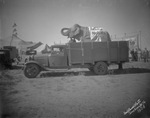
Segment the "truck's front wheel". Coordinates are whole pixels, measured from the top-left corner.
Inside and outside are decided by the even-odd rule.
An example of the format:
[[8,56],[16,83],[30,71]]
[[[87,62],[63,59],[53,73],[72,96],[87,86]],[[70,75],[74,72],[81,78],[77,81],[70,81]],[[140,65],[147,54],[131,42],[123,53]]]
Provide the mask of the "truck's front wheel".
[[40,69],[38,65],[34,64],[27,64],[25,68],[24,69],[24,75],[28,78],[34,78],[40,73]]
[[104,62],[97,62],[94,67],[94,73],[98,75],[103,75],[107,74],[108,68],[106,63]]

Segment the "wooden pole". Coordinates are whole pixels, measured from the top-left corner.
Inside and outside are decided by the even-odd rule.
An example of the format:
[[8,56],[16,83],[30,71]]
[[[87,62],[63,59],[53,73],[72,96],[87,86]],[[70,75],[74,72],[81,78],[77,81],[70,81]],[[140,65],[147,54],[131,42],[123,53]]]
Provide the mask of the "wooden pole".
[[141,40],[141,31],[139,31],[140,34],[139,35],[140,45],[140,49],[142,49]]
[[12,35],[10,43],[10,47],[11,46],[13,39],[13,35]]

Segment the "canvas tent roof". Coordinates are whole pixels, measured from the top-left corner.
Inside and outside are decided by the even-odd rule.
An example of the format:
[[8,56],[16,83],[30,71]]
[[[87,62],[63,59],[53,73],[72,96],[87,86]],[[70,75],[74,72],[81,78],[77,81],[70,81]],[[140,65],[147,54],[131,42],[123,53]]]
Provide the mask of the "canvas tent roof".
[[49,47],[47,44],[43,44],[41,45],[35,49],[33,49],[37,51],[37,53],[47,53],[51,51],[50,45]]
[[9,45],[13,46],[17,47],[17,48],[31,46],[35,44],[36,43],[29,41],[25,41],[20,38],[17,36],[12,36],[14,37],[11,36],[9,37],[7,37],[3,39],[0,39],[1,46],[11,46]]
[[46,44],[45,47],[41,52],[43,53],[47,53],[51,52],[51,47]]
[[39,42],[31,46],[27,47],[27,49],[32,50],[36,49],[37,48],[43,44],[44,43]]

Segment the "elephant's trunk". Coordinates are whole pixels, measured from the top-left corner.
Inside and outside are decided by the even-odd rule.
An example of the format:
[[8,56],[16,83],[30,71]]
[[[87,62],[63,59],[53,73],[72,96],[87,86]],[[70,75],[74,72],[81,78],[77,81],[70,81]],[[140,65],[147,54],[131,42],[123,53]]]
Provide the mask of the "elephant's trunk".
[[[61,34],[64,36],[69,36],[70,28],[62,28],[61,30]],[[66,30],[66,31],[65,32],[65,30]]]

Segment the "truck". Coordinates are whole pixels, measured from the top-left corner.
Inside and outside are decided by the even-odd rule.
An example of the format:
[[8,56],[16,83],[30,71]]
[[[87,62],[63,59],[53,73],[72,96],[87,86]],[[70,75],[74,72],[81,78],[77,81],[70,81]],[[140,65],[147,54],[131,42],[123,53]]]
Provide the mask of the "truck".
[[18,56],[18,49],[16,47],[12,46],[5,46],[1,49],[0,50],[0,65],[6,67],[7,68],[11,68],[12,67],[12,63],[15,62],[15,59],[18,58],[19,54]]
[[0,64],[1,68],[11,68],[12,67],[12,63],[10,54],[10,50],[8,49],[0,49]]
[[51,48],[51,52],[47,54],[38,54],[33,56],[32,59],[25,64],[24,71],[24,75],[28,78],[34,78],[42,71],[47,71],[54,72],[50,70],[53,70],[62,69],[81,68],[87,68],[91,71],[98,75],[103,75],[107,74],[108,70],[108,66],[112,64],[118,64],[119,69],[122,69],[122,64],[129,61],[129,48],[128,41],[113,41],[109,42],[73,42],[62,45],[52,45]]
[[15,46],[4,46],[3,49],[9,50],[10,54],[10,58],[11,62],[14,62],[16,57],[17,59],[19,55],[18,50]]

